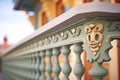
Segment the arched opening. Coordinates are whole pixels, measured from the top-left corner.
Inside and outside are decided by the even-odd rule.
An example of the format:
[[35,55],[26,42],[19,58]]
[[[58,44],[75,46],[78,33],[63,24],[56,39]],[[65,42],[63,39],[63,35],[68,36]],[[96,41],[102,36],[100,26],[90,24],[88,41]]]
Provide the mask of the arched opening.
[[42,25],[46,24],[48,22],[48,18],[45,12],[43,12],[42,15]]
[[62,13],[64,12],[64,7],[62,3],[62,0],[58,0],[56,3],[56,16],[58,16]]

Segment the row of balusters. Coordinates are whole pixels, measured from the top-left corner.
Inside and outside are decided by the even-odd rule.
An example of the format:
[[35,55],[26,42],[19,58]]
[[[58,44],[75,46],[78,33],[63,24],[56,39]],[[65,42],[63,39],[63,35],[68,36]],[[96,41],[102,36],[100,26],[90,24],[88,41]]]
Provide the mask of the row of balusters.
[[[75,64],[73,69],[72,68],[69,63],[68,57],[71,52],[70,46],[72,46],[72,45],[65,45],[60,47],[56,47],[51,49],[47,49],[45,50],[39,51],[32,53],[28,53],[23,55],[17,56],[17,52],[16,55],[16,57],[10,57],[3,59],[3,69],[2,67],[3,73],[3,80],[60,80],[59,75],[61,71],[64,75],[64,79],[62,80],[72,80],[68,78],[70,77],[69,76],[72,70],[73,70],[75,76],[76,78],[76,80],[80,80],[82,76],[84,73],[84,68],[82,64],[82,62],[80,56],[83,51],[82,44],[83,43],[81,43],[73,44],[73,46],[73,50],[76,56]],[[63,65],[61,67],[58,58],[61,53],[64,57]],[[48,59],[46,64],[45,57],[49,58]],[[54,58],[54,63],[52,62],[52,58]],[[44,73],[47,72],[47,75]]]

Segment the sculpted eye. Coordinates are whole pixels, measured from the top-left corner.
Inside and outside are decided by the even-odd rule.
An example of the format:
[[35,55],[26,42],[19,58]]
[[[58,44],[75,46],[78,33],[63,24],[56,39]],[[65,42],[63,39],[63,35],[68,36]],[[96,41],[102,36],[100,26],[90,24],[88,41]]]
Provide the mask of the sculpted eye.
[[95,40],[98,41],[99,39],[99,35],[97,33],[95,36]]
[[91,38],[89,34],[88,36],[88,40],[91,41]]

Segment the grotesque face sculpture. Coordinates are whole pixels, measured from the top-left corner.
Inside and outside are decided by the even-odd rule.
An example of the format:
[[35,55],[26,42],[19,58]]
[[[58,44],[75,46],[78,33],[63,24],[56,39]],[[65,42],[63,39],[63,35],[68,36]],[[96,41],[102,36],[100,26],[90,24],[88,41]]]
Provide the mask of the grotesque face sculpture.
[[85,31],[87,35],[87,40],[90,48],[94,55],[96,55],[97,51],[98,52],[101,45],[103,36],[102,33],[103,29],[103,25],[100,23],[95,23],[97,24],[92,24],[88,25],[85,27]]

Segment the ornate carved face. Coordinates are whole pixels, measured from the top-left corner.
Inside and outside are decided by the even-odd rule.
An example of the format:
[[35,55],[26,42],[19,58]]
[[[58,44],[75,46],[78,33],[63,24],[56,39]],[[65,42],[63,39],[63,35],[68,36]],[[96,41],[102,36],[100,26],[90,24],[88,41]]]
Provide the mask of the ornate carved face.
[[85,27],[85,31],[87,35],[87,40],[89,44],[89,46],[94,55],[96,55],[97,51],[98,52],[101,45],[102,40],[103,36],[102,32],[103,30],[103,25],[100,23],[95,23],[97,24],[92,24],[88,25]]

